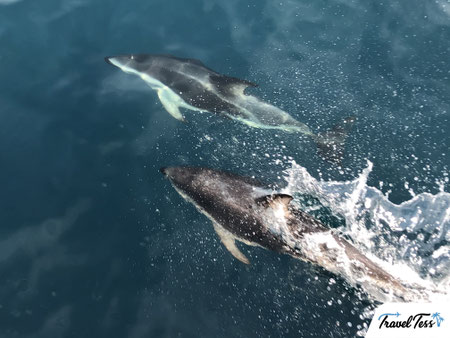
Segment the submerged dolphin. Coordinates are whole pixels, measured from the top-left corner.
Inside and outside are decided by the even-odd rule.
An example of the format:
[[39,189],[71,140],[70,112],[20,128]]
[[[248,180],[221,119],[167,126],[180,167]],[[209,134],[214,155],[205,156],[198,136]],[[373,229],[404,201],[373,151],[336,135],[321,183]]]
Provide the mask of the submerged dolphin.
[[355,119],[354,117],[349,117],[331,130],[324,133],[314,134],[308,126],[296,120],[284,111],[253,96],[243,93],[247,87],[256,87],[257,85],[249,81],[223,75],[205,66],[201,61],[194,59],[186,59],[168,55],[138,54],[108,57],[104,60],[125,72],[137,75],[143,79],[150,87],[156,91],[162,104],[171,115],[181,121],[185,121],[180,108],[203,112],[208,112],[222,115],[239,121],[253,127],[267,129],[277,129],[287,132],[298,132],[311,137],[316,141],[319,151],[324,158],[330,161],[339,163],[342,157],[345,138]]
[[169,179],[176,190],[183,198],[192,203],[213,222],[214,228],[224,245],[233,256],[244,263],[249,264],[249,259],[236,247],[235,240],[254,246],[258,246],[281,253],[287,254],[299,259],[317,264],[327,270],[343,277],[352,285],[360,285],[366,292],[379,301],[396,299],[402,301],[409,300],[411,295],[399,281],[360,252],[351,244],[308,214],[290,204],[292,197],[286,194],[274,193],[253,179],[226,172],[205,168],[183,167],[161,168],[162,173]]

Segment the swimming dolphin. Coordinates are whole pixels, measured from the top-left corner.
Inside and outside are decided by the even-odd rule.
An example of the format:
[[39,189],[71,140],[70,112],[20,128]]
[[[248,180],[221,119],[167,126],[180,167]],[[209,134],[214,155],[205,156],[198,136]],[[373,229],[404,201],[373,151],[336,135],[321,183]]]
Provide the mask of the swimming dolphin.
[[345,139],[355,120],[355,117],[349,117],[332,129],[324,133],[314,134],[308,126],[296,120],[284,111],[251,95],[245,93],[246,88],[258,86],[252,82],[220,74],[207,67],[199,60],[181,58],[169,55],[138,54],[106,57],[105,60],[125,72],[137,75],[143,79],[152,89],[156,91],[161,102],[170,115],[181,121],[186,120],[180,111],[181,108],[202,112],[207,112],[222,115],[256,128],[271,129],[276,129],[288,132],[298,132],[311,137],[315,140],[321,155],[329,161],[339,163],[342,158]]
[[410,299],[411,295],[399,281],[359,251],[355,247],[332,230],[327,228],[320,222],[291,204],[293,198],[287,194],[274,192],[254,179],[240,176],[227,172],[205,168],[184,167],[161,168],[161,172],[168,178],[178,193],[212,221],[214,228],[223,244],[230,253],[241,262],[249,265],[249,260],[236,246],[236,241],[290,255],[296,258],[316,264],[331,272],[343,277],[352,285],[360,285],[366,292],[379,301],[392,300],[404,301]]

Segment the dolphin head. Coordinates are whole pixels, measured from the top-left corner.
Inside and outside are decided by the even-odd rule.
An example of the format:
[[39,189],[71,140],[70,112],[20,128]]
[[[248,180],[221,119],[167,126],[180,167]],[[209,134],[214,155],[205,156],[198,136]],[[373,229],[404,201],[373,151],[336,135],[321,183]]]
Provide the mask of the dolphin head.
[[232,212],[231,209],[246,209],[249,205],[254,203],[254,198],[268,193],[262,184],[251,178],[236,175],[228,172],[206,168],[196,167],[167,167],[159,169],[169,180],[182,197],[192,202],[207,212],[211,214],[220,209],[223,212]]
[[219,173],[206,168],[194,167],[167,167],[159,169],[166,178],[168,178],[174,187],[184,198],[188,197],[197,204],[201,204],[208,200],[215,198],[220,194],[220,190],[214,191],[214,187],[222,186],[222,189],[229,188],[227,184],[224,184],[223,179]]
[[152,54],[129,54],[127,55],[121,55],[115,56],[105,57],[106,62],[115,66],[125,71],[132,72],[143,72],[150,68],[155,58]]
[[188,167],[164,167],[159,170],[165,177],[169,179],[174,186],[178,189],[182,189],[185,193],[192,193],[192,190],[199,190],[200,187],[197,186],[196,181],[200,176],[203,170],[202,168]]

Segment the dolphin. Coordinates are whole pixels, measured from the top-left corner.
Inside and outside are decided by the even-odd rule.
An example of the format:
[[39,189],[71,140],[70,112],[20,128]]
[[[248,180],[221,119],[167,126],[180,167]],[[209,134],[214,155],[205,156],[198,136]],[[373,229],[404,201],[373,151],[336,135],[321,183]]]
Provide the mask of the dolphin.
[[185,117],[180,113],[180,108],[201,112],[207,112],[231,118],[252,127],[266,129],[276,129],[290,133],[297,132],[310,137],[314,139],[323,158],[335,163],[340,163],[342,159],[344,143],[347,135],[355,120],[353,116],[347,118],[332,129],[323,133],[314,134],[308,126],[298,121],[286,112],[252,95],[246,94],[245,90],[249,87],[258,87],[255,83],[245,80],[220,74],[204,65],[201,61],[194,59],[181,58],[170,55],[144,54],[134,54],[108,57],[104,60],[125,72],[139,76],[156,92],[162,104],[169,114],[181,121],[185,121]]
[[249,260],[236,245],[236,241],[289,255],[298,259],[316,264],[333,273],[341,276],[353,286],[361,286],[370,296],[379,301],[406,301],[411,299],[412,295],[401,282],[367,257],[335,231],[324,226],[321,222],[294,206],[291,202],[293,197],[288,194],[274,191],[252,178],[240,176],[229,172],[199,167],[167,167],[159,169],[169,180],[178,193],[212,221],[215,230],[226,249],[237,259],[246,264],[250,264]]

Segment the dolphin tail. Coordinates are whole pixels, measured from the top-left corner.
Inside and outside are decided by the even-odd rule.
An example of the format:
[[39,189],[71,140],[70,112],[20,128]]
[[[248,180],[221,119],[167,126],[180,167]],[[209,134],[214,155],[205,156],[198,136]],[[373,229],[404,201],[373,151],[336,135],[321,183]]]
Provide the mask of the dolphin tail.
[[317,145],[318,151],[321,157],[330,162],[338,164],[341,164],[343,157],[344,151],[345,141],[349,132],[352,128],[356,119],[356,116],[349,116],[341,122],[336,125],[330,130],[315,135],[314,139]]

